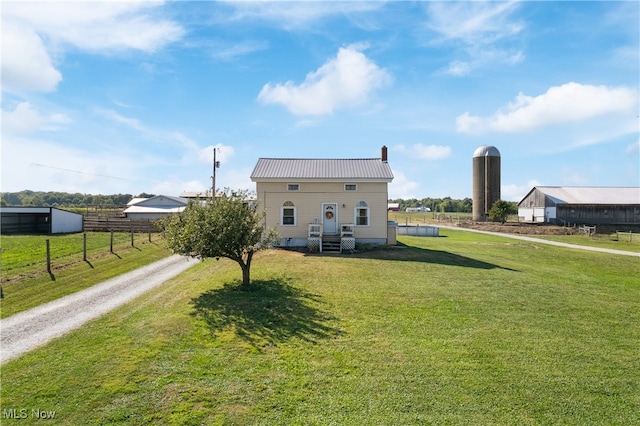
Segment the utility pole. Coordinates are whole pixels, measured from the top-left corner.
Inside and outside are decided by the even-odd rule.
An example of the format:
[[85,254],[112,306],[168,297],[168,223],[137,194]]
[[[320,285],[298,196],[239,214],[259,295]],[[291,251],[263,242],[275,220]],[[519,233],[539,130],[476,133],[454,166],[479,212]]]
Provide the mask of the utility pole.
[[220,167],[220,162],[216,160],[216,154],[217,148],[213,147],[213,166],[212,181],[211,198],[212,202],[215,202],[216,178],[216,169]]

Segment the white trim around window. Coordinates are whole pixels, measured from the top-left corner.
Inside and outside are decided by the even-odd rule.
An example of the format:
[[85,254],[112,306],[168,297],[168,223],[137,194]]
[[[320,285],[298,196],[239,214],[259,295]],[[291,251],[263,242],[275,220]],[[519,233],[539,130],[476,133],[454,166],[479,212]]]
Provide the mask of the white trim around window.
[[354,224],[357,226],[370,226],[370,209],[368,205],[365,201],[359,201],[354,209]]
[[280,218],[280,222],[281,226],[296,226],[297,222],[297,213],[296,208],[292,202],[288,201],[281,206]]

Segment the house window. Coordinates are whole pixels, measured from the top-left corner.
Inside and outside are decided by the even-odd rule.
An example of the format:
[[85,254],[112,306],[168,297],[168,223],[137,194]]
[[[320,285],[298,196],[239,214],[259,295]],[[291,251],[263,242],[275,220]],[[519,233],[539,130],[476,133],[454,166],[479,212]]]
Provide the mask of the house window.
[[283,205],[281,209],[281,224],[284,226],[296,226],[296,208],[291,201],[286,201]]
[[369,226],[369,208],[367,203],[363,201],[359,201],[356,205],[355,212],[355,224],[358,226]]
[[344,186],[344,190],[347,191],[357,191],[357,185],[355,184],[345,184]]
[[299,191],[300,189],[300,185],[298,184],[287,184],[287,190],[290,191]]

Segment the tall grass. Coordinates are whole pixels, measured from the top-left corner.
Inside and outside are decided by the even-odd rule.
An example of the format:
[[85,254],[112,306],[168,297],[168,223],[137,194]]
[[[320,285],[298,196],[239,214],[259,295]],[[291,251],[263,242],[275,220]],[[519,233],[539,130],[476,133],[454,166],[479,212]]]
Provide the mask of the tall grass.
[[238,290],[239,268],[231,261],[207,261],[129,304],[38,350],[2,366],[2,406],[55,411],[60,424],[267,424],[271,425],[488,424],[638,424],[640,420],[640,371],[637,366],[640,315],[639,266],[635,258],[574,250],[459,231],[441,230],[442,238],[400,237],[404,247],[346,255],[313,255],[275,250],[262,253],[253,263],[254,292]]

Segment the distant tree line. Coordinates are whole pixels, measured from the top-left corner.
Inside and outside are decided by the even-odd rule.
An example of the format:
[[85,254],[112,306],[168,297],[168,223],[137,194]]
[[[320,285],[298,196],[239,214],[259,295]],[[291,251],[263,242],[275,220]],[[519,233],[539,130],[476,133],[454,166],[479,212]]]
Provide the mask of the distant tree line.
[[453,199],[450,197],[445,197],[443,198],[426,198],[418,199],[414,198],[410,199],[393,199],[388,201],[391,203],[399,203],[400,211],[404,211],[408,208],[414,208],[422,206],[429,208],[433,212],[472,212],[472,198],[465,198],[461,200],[457,199]]
[[[47,207],[85,207],[91,205],[124,205],[131,200],[134,196],[130,194],[97,195],[77,193],[55,192],[51,191],[47,192],[26,190],[18,192],[7,192],[0,194],[0,205],[5,206],[24,206]],[[413,199],[393,199],[388,201],[392,203],[399,203],[400,210],[404,211],[409,207],[418,207],[423,206],[429,208],[433,212],[472,212],[472,198],[454,199],[450,197]],[[144,198],[153,197],[153,194],[142,193],[134,197]],[[513,202],[508,202],[513,204],[510,211],[514,208],[517,213],[517,204]]]
[[[51,191],[47,192],[25,190],[18,192],[5,192],[0,195],[0,205],[5,206],[23,206],[46,207],[85,207],[91,205],[125,205],[134,197],[130,194],[97,195],[77,193],[55,192]],[[143,193],[136,196],[139,197],[151,197],[154,195]]]

